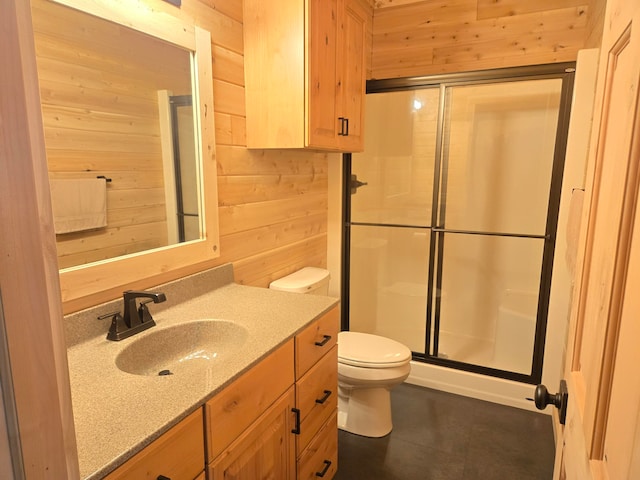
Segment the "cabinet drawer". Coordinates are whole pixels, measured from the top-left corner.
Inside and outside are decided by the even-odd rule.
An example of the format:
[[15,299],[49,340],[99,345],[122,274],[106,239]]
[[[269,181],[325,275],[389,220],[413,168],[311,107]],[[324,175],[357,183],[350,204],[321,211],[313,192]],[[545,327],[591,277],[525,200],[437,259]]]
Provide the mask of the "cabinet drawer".
[[247,372],[206,403],[205,409],[206,421],[208,462],[212,461],[218,455],[251,424],[293,384],[294,380],[293,360],[294,352],[293,339],[285,344]]
[[299,410],[301,422],[299,435],[297,439],[297,449],[299,453],[306,447],[322,426],[335,411],[337,407],[337,344],[297,382],[296,395],[296,403]]
[[204,435],[202,425],[202,409],[198,409],[149,445],[124,464],[107,476],[105,480],[155,478],[163,476],[176,480],[194,480],[204,469]]
[[337,412],[334,411],[329,420],[325,423],[320,431],[309,446],[298,459],[298,480],[308,480],[321,478],[326,479],[332,479],[337,470],[337,460],[338,452],[337,445],[338,441],[337,422]]
[[313,365],[335,345],[337,341],[337,336],[339,329],[339,322],[340,312],[338,306],[335,307],[310,325],[295,337],[296,357],[296,379],[300,379],[309,369]]
[[294,404],[294,388],[290,387],[287,393],[282,396],[248,429],[208,466],[208,480],[254,480],[271,478],[281,480],[294,479],[296,470],[294,434],[292,434],[293,420],[292,408]]

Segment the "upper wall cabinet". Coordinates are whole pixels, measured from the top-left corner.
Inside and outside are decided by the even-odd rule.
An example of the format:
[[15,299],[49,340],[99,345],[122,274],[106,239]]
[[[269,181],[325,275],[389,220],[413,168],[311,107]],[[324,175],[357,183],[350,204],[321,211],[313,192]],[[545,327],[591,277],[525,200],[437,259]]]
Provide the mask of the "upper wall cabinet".
[[363,124],[365,85],[365,52],[366,14],[358,0],[281,0],[275,8],[274,3],[261,0],[244,0],[244,37],[247,143],[249,148],[304,148],[350,152],[363,151]]

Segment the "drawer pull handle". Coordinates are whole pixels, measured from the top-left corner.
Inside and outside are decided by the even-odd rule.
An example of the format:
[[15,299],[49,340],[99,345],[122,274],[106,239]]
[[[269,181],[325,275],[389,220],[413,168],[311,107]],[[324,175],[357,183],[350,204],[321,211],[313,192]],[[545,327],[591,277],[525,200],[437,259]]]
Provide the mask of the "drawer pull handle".
[[297,408],[292,408],[291,410],[295,415],[295,425],[293,429],[292,428],[291,433],[298,435],[300,434],[300,425],[301,421],[300,414],[300,410]]
[[323,335],[323,340],[319,342],[315,342],[315,345],[321,347],[325,345],[330,341],[332,337],[329,335]]
[[321,472],[316,472],[315,476],[316,475],[318,477],[324,477],[327,472],[329,469],[332,463],[332,462],[328,460],[324,460],[324,467]]
[[324,390],[324,394],[322,398],[318,399],[315,400],[315,403],[320,404],[324,404],[328,398],[329,398],[332,393],[330,390]]
[[157,480],[171,480],[171,478],[163,475],[158,475]]

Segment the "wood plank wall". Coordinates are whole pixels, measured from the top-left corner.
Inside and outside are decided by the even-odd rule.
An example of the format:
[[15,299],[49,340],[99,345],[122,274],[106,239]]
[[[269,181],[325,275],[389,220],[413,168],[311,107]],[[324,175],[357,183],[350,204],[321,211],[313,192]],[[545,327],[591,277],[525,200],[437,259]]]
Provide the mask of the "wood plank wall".
[[575,61],[579,48],[584,48],[587,36],[595,31],[591,46],[598,43],[598,18],[590,22],[589,15],[592,4],[604,3],[602,0],[375,0],[373,31],[372,77],[377,79],[436,74],[569,61]]
[[[306,265],[325,267],[327,260],[327,173],[330,154],[301,151],[259,151],[246,149],[245,126],[242,0],[183,0],[179,9],[159,0],[145,0],[156,8],[193,22],[211,32],[218,172],[221,255],[216,261],[198,265],[193,271],[228,262],[234,263],[236,282],[266,287],[270,281]],[[596,27],[586,27],[591,2],[601,3],[605,0],[505,0],[498,2],[491,0],[362,0],[375,15],[369,30],[373,39],[367,69],[369,78],[387,78],[452,71],[461,71],[571,59],[590,33],[595,32],[590,47],[597,43],[598,18],[592,22]],[[515,41],[529,40],[526,45],[518,47]]]
[[601,44],[604,23],[606,0],[589,0],[589,8],[587,22],[587,30],[584,45],[585,48],[599,48]]
[[32,12],[49,172],[50,179],[91,178],[102,175],[113,180],[107,184],[107,228],[57,235],[58,259],[60,268],[101,260],[166,245],[167,233],[158,101],[158,90],[166,89],[177,95],[191,93],[189,54],[133,31],[45,0],[32,0]]
[[327,255],[327,178],[328,153],[278,150],[274,151],[250,150],[246,149],[242,7],[242,0],[183,0],[180,10],[158,3],[158,7],[194,21],[198,25],[210,31],[212,38],[214,100],[218,172],[219,213],[221,256],[214,264],[233,262],[236,282],[248,285],[267,287],[271,281],[305,266],[325,267]]
[[327,267],[327,172],[329,155],[337,155],[317,152],[276,150],[272,151],[246,149],[245,124],[242,5],[242,0],[183,0],[180,9],[160,0],[144,0],[152,7],[189,21],[211,32],[212,40],[213,81],[218,173],[219,212],[221,255],[217,260],[200,264],[177,274],[166,274],[155,283],[134,285],[143,288],[209,267],[229,262],[234,264],[236,282],[243,284],[265,287],[273,280],[305,266]]

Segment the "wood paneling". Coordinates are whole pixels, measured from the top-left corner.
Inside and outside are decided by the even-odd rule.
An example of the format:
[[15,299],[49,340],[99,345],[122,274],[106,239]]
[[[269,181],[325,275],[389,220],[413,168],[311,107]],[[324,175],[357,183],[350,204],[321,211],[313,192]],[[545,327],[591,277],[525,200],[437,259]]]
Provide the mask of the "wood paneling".
[[370,78],[392,78],[549,63],[575,60],[579,49],[584,48],[589,29],[588,25],[591,0],[451,0],[421,1],[386,0],[377,2],[374,12],[372,69]]
[[326,264],[326,255],[327,241],[326,234],[321,234],[314,236],[310,236],[304,240],[278,247],[256,255],[246,257],[233,262],[236,281],[242,284],[264,287],[268,287],[270,282],[305,266],[320,266]]
[[478,6],[478,19],[495,18],[520,15],[528,13],[542,12],[571,7],[581,7],[586,3],[585,0],[539,0],[535,1],[509,0],[477,0]]
[[[160,0],[143,0],[154,9],[193,23],[211,32],[217,166],[218,170],[221,255],[219,259],[131,285],[130,288],[146,288],[173,278],[227,262],[234,262],[236,281],[249,285],[267,286],[270,281],[304,266],[326,267],[327,195],[327,178],[329,154],[309,151],[268,150],[247,150],[246,145],[242,0],[183,0],[180,9]],[[110,200],[120,202],[140,188],[156,188],[160,170],[154,163],[154,156],[147,151],[138,155],[128,150],[143,150],[123,147],[120,141],[88,156],[81,154],[74,144],[60,138],[52,128],[47,136],[58,143],[57,148],[48,152],[49,161],[54,165],[51,176],[61,177],[72,168],[92,171],[106,158],[110,158],[109,175],[115,179],[109,186]],[[130,135],[133,129],[140,133],[154,133],[146,124],[145,104],[157,101],[135,100],[126,88],[118,93],[121,103],[133,104],[138,117],[131,116],[129,124],[114,124],[114,118],[97,110],[85,114],[82,121],[83,143],[91,144],[94,132],[107,126],[122,135]],[[88,77],[81,97],[68,94],[69,107],[49,107],[44,111],[48,124],[60,128],[74,122],[77,112],[100,83]],[[51,64],[50,78],[43,81],[43,98],[52,97],[52,87],[63,81],[71,82],[71,71]],[[109,212],[109,223],[119,230],[131,228],[131,209],[123,209],[117,213]],[[99,297],[65,304],[65,311],[69,312],[121,295],[118,291],[112,290]],[[161,211],[149,205],[139,208],[137,216],[156,223]],[[70,67],[83,72],[81,66],[71,60],[80,53],[70,49],[66,54],[74,64]],[[132,232],[146,246],[150,240],[139,231]],[[34,0],[34,11],[40,9],[45,0]],[[366,0],[360,0],[372,14],[373,6]],[[46,36],[62,35],[60,27]],[[142,178],[153,169],[152,179]],[[371,46],[368,41],[367,50],[369,59]],[[127,65],[127,74],[134,76]]]
[[[46,163],[29,3],[22,0],[2,1],[0,20],[1,43],[0,52],[0,167],[0,279],[2,335],[8,347],[3,349],[3,368],[2,389],[6,399],[15,400],[17,425],[10,421],[10,438],[19,444],[20,452],[15,451],[15,478],[42,479],[78,479],[79,472],[60,295]],[[7,369],[12,378],[3,377]]]
[[589,11],[587,27],[587,33],[585,41],[585,48],[599,48],[601,43],[604,23],[606,0],[589,0]]
[[167,245],[167,234],[159,121],[158,90],[168,90],[175,94],[186,94],[191,91],[189,54],[182,49],[174,48],[128,29],[44,0],[33,0],[32,8],[45,137],[50,178],[92,178],[101,174],[114,180],[107,185],[108,227],[88,232],[58,235],[59,268],[64,268]]

